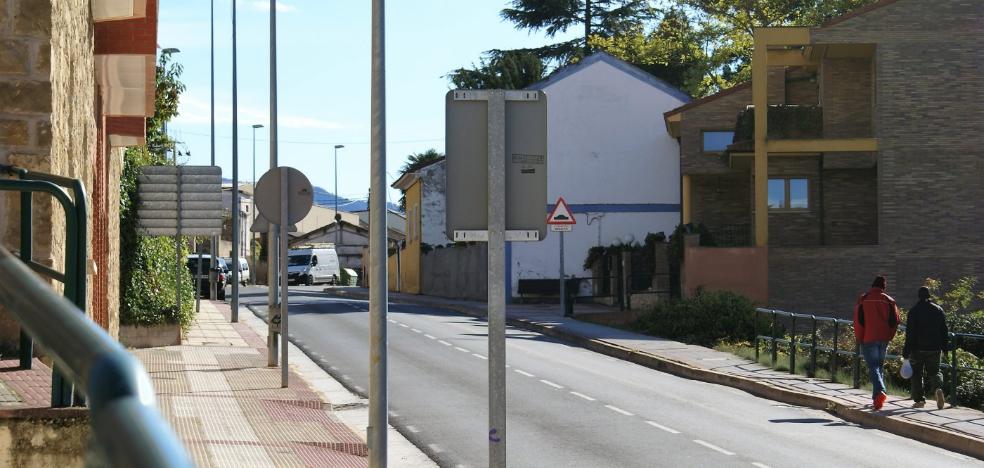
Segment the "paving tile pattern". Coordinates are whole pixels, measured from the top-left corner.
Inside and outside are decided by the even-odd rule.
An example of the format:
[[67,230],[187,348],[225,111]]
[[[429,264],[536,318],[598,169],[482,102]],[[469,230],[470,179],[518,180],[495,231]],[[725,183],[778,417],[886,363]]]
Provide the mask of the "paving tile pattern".
[[182,346],[137,350],[133,353],[144,363],[154,383],[162,413],[171,423],[199,467],[295,466],[300,467],[367,467],[368,450],[362,439],[332,414],[329,404],[321,400],[295,372],[289,374],[289,389],[280,388],[280,368],[266,368],[265,341],[246,324],[229,324],[229,306],[223,303],[203,301],[199,315]]
[[24,370],[19,367],[19,360],[15,358],[0,360],[0,409],[45,408],[50,408],[51,369],[39,360],[34,358],[31,370]]

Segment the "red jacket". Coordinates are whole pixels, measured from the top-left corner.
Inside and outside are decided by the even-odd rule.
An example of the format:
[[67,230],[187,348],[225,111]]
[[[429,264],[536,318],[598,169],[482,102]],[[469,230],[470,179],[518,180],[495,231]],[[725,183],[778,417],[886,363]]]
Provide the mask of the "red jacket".
[[898,307],[894,299],[886,294],[882,288],[873,287],[865,294],[859,297],[854,313],[854,327],[856,339],[861,343],[888,342],[895,336],[900,319]]

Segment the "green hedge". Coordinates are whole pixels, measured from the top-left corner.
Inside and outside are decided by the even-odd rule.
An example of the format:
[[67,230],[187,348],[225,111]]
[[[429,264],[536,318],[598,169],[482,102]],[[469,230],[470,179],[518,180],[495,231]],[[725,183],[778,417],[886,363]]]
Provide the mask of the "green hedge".
[[[772,138],[822,138],[822,110],[821,106],[774,105],[769,107],[767,118],[768,136]],[[755,107],[749,107],[738,114],[735,131],[735,142],[754,140],[754,119]]]
[[705,346],[712,346],[722,340],[735,341],[750,341],[754,339],[757,320],[759,330],[766,330],[768,326],[768,319],[757,314],[753,302],[742,295],[725,291],[699,291],[692,297],[661,304],[655,309],[646,313],[632,324],[632,328],[643,333]]

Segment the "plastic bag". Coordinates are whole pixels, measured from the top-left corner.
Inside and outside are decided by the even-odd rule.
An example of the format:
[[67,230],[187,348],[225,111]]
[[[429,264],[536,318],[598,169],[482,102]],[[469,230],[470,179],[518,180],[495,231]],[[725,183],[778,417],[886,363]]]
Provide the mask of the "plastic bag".
[[906,379],[910,379],[913,374],[913,370],[910,362],[908,359],[904,359],[902,365],[900,369],[900,374],[902,378]]

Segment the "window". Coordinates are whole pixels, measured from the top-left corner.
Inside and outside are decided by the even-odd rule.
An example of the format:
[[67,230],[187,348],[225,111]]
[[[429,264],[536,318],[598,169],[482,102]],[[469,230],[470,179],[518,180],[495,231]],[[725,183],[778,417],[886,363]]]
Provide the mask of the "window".
[[702,131],[702,151],[705,153],[720,153],[726,150],[728,145],[730,145],[733,141],[734,135],[734,131]]
[[773,178],[768,180],[768,206],[770,210],[809,210],[809,186],[808,179],[802,178]]

